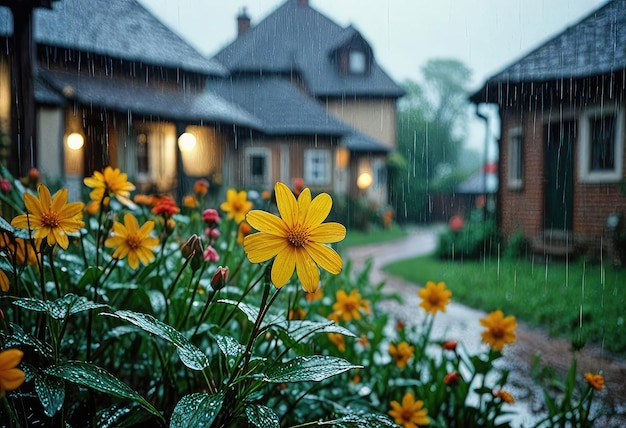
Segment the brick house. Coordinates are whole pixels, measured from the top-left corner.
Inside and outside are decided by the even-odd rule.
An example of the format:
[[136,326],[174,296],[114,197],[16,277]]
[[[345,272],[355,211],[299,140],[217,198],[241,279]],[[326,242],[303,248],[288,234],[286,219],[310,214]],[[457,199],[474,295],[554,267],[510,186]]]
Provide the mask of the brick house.
[[[140,190],[183,194],[197,177],[210,178],[227,186],[269,188],[277,179],[290,183],[294,177],[303,177],[314,190],[329,190],[339,194],[358,194],[356,178],[365,171],[375,177],[372,189],[385,186],[384,170],[386,155],[395,145],[395,133],[360,132],[350,119],[361,114],[346,101],[346,111],[353,116],[341,117],[333,114],[337,104],[332,98],[364,98],[364,110],[368,109],[395,132],[395,99],[403,93],[378,67],[367,44],[355,30],[341,28],[308,7],[305,19],[324,20],[333,30],[333,42],[339,50],[355,43],[365,54],[365,68],[358,77],[342,75],[338,68],[331,85],[335,92],[317,98],[305,88],[306,74],[298,68],[315,64],[318,58],[292,63],[291,74],[301,80],[283,79],[284,69],[272,74],[262,69],[267,79],[242,72],[221,57],[205,58],[158,20],[136,0],[63,0],[52,3],[50,9],[36,9],[34,13],[35,68],[34,87],[37,115],[36,165],[47,178],[63,180],[70,188],[80,189],[82,178],[107,165],[113,165],[127,172]],[[11,63],[14,56],[12,18],[9,8],[0,6],[0,41],[9,48],[0,52],[0,128],[9,136],[17,125],[12,106]],[[369,84],[384,81],[393,92],[389,95],[378,86]],[[302,3],[288,0],[281,9],[294,9]],[[180,144],[182,134],[192,139],[193,145]],[[372,197],[379,198],[380,194],[371,190]]]
[[609,244],[613,220],[626,214],[626,197],[621,190],[624,180],[624,134],[626,59],[626,0],[612,0],[569,27],[486,81],[470,98],[474,104],[488,103],[498,105],[501,127],[499,146],[499,185],[497,197],[497,217],[500,228],[507,238],[518,232],[531,239],[539,250],[572,252],[579,243],[593,252]]

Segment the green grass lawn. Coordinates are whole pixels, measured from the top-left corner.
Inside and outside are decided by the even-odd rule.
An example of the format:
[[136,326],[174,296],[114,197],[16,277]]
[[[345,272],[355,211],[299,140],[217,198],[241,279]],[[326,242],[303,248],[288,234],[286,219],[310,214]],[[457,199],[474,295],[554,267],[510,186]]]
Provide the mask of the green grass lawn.
[[352,246],[371,244],[389,241],[405,237],[407,234],[406,230],[394,223],[391,228],[387,229],[379,228],[381,227],[371,226],[367,231],[363,231],[356,229],[348,229],[345,239],[339,243],[339,248],[342,250]]
[[502,309],[506,315],[510,314],[532,326],[543,328],[550,334],[571,339],[582,337],[588,343],[602,345],[610,352],[622,357],[626,356],[625,320],[626,316],[626,269],[615,268],[608,264],[601,266],[580,260],[568,263],[554,262],[548,265],[524,260],[500,259],[493,258],[480,261],[444,261],[430,256],[396,262],[385,267],[385,271],[420,285],[429,280],[446,282],[447,287],[453,291],[453,300],[488,311]]

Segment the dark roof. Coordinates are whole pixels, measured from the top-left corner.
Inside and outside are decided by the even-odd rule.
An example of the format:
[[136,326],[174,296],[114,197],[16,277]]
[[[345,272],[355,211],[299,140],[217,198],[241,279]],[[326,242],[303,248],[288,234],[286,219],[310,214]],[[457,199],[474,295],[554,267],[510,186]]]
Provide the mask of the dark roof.
[[48,92],[36,91],[38,101],[43,102],[45,96],[49,96],[51,88],[68,98],[85,105],[95,105],[115,111],[125,113],[130,111],[135,114],[159,116],[164,119],[191,121],[211,121],[254,128],[259,128],[258,121],[242,109],[226,101],[208,90],[195,94],[184,93],[175,88],[151,86],[140,84],[130,79],[113,79],[109,77],[82,75],[39,70],[38,75],[39,83],[37,87],[48,88]]
[[347,95],[393,97],[400,97],[405,93],[381,68],[373,59],[370,74],[363,76],[342,75],[332,60],[332,54],[342,43],[347,43],[355,37],[366,43],[358,31],[351,27],[343,28],[319,12],[309,6],[299,6],[297,0],[288,0],[255,26],[251,26],[247,33],[239,37],[214,56],[233,73],[291,74],[296,73],[300,75],[308,91],[314,96],[338,96]]
[[[136,61],[211,75],[224,76],[227,71],[223,66],[214,60],[205,58],[186,42],[168,28],[146,9],[137,0],[64,0],[53,3],[53,9],[36,9],[34,17],[34,40],[39,44],[89,52],[132,61]],[[0,7],[0,35],[9,36],[13,31],[12,17],[8,8]]]
[[565,78],[581,78],[609,73],[620,70],[626,69],[626,0],[609,0],[605,5],[592,12],[577,23],[569,27],[500,72],[488,79],[484,86],[470,98],[475,102],[484,102],[489,99],[488,92],[490,88],[502,83],[541,82]]
[[256,119],[259,125],[257,129],[268,135],[323,135],[341,137],[341,144],[352,151],[378,152],[386,152],[390,150],[382,143],[370,137],[363,135],[336,117],[317,102],[286,80],[276,76],[266,77],[216,80],[207,82],[207,88],[228,101],[239,106]]

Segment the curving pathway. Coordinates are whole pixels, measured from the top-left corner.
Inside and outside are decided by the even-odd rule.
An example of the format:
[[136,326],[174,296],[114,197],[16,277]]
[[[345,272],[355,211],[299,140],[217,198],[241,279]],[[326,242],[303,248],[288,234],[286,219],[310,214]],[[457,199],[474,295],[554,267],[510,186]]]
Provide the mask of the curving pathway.
[[[411,229],[407,237],[396,241],[348,248],[343,254],[350,260],[355,271],[361,271],[369,258],[373,261],[370,277],[373,283],[385,282],[385,290],[390,293],[397,293],[403,297],[403,303],[390,300],[381,303],[380,308],[393,315],[394,320],[401,321],[409,325],[421,322],[423,311],[417,310],[420,300],[417,295],[418,286],[387,274],[382,270],[385,265],[395,261],[432,253],[436,248],[438,227]],[[538,412],[542,411],[542,395],[531,379],[531,362],[536,354],[541,358],[542,363],[566,371],[573,357],[568,340],[551,338],[542,333],[519,323],[517,331],[517,342],[504,349],[503,366],[510,370],[509,381],[517,400],[512,409],[518,414],[513,426],[531,426]],[[598,427],[626,427],[626,362],[609,358],[598,348],[587,347],[577,355],[579,373],[602,370],[608,388],[600,394],[612,407],[610,416],[596,422]],[[471,354],[483,348],[480,335],[483,329],[479,322],[487,313],[451,301],[445,313],[437,313],[432,337],[460,341]]]

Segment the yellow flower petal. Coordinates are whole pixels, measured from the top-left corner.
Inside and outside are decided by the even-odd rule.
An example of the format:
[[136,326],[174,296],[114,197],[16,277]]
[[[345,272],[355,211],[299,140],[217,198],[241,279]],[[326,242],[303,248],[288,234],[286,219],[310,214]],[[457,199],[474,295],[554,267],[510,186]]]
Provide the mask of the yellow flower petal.
[[250,262],[255,263],[260,263],[270,259],[278,254],[289,246],[288,240],[284,238],[261,232],[250,235],[244,238],[244,250],[246,253]]
[[283,183],[277,182],[275,186],[275,191],[277,206],[281,217],[289,228],[293,227],[297,220],[298,214],[298,208],[296,200],[291,190]]
[[312,241],[322,243],[333,243],[338,242],[344,239],[346,234],[346,228],[340,223],[331,222],[327,223],[321,224],[311,229],[309,239]]
[[23,356],[23,352],[17,349],[7,349],[7,350],[0,352],[0,371],[4,371],[15,367],[19,364]]
[[307,252],[320,267],[332,274],[336,274],[340,273],[343,267],[343,262],[340,256],[332,249],[324,245],[313,242],[309,242],[305,247]]
[[309,211],[309,208],[311,204],[311,193],[309,188],[305,188],[300,194],[297,199],[298,211],[298,223],[303,225],[306,224],[306,217]]
[[264,211],[256,210],[252,210],[246,215],[246,220],[251,226],[260,231],[277,236],[286,236],[288,233],[288,228],[284,221],[280,218]]
[[322,193],[314,198],[309,209],[307,213],[306,221],[306,225],[310,227],[319,225],[326,219],[329,214],[332,207],[332,200],[330,196],[326,193]]
[[296,255],[297,251],[294,251],[291,247],[287,246],[286,248],[277,254],[273,264],[272,263],[271,277],[272,283],[279,289],[287,283],[293,274],[296,262]]
[[319,271],[317,266],[305,249],[301,248],[296,248],[296,272],[304,290],[308,292],[313,292],[319,287]]

